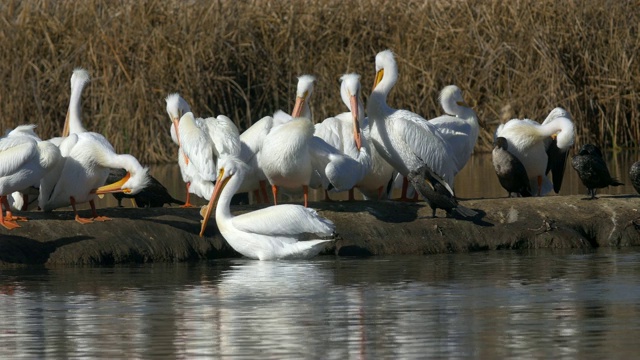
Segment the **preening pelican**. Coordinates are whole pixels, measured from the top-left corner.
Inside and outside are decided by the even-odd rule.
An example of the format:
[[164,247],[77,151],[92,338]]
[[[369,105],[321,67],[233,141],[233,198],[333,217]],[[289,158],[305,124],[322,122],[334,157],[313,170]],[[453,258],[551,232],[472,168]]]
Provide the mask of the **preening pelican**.
[[184,206],[191,207],[190,198],[191,193],[203,198],[209,198],[212,191],[216,173],[216,160],[223,153],[238,155],[240,151],[240,143],[238,139],[238,129],[228,117],[221,115],[204,119],[195,117],[186,101],[176,93],[170,95],[165,99],[167,112],[172,120],[171,134],[173,142],[179,145],[178,161],[182,177],[186,184],[187,197]]
[[589,200],[596,199],[596,192],[598,188],[602,188],[610,186],[619,186],[624,184],[611,176],[601,152],[599,148],[591,144],[584,144],[581,148],[578,154],[573,157],[571,164],[578,174],[581,181],[587,187]]
[[[181,117],[185,114],[192,111],[191,110],[187,102],[177,93],[173,93],[166,97],[166,110],[172,122],[170,129],[170,133],[172,140],[178,147],[178,163],[182,178],[186,186],[186,200],[182,207],[189,207],[193,206],[190,201],[191,185],[193,179],[196,178],[196,181],[199,181],[197,171],[194,165],[190,163],[181,146],[178,135],[178,128]],[[196,185],[195,187],[200,187]]]
[[[360,76],[356,74],[346,74],[341,77],[341,95],[343,102],[347,107],[349,111],[324,120],[323,122],[315,125],[315,131],[314,136],[323,140],[327,144],[336,149],[341,153],[355,161],[348,162],[350,167],[339,172],[336,172],[336,176],[348,177],[352,178],[340,182],[345,183],[359,183],[371,169],[371,159],[369,145],[366,139],[362,137],[361,126],[364,116],[364,107],[361,98],[361,93]],[[353,188],[349,189],[349,200],[354,200]]]
[[0,207],[0,225],[10,230],[19,227],[15,220],[26,220],[26,218],[13,216],[6,196],[17,191],[22,191],[30,187],[38,187],[43,176],[60,165],[62,158],[60,151],[55,145],[49,142],[40,140],[33,130],[36,125],[22,125],[17,127],[0,140],[0,206],[4,206],[7,215],[3,215]]
[[508,141],[503,137],[498,137],[495,142],[495,146],[492,152],[492,162],[497,176],[502,187],[508,192],[510,198],[512,195],[526,197],[532,196],[529,178],[523,164],[513,155],[508,150]]
[[[88,223],[94,220],[101,221],[111,220],[97,215],[95,208],[94,200],[97,194],[113,192],[126,192],[135,194],[147,185],[147,169],[142,167],[133,156],[126,154],[116,154],[112,146],[103,135],[93,132],[86,131],[82,124],[79,95],[71,102],[76,105],[70,107],[65,128],[69,129],[69,135],[64,137],[60,145],[60,152],[64,159],[56,171],[51,171],[45,175],[40,183],[39,206],[45,211],[50,211],[57,208],[71,205],[74,209],[76,221],[80,223]],[[127,176],[114,184],[103,186],[111,168],[122,168],[128,171]],[[75,204],[89,201],[92,211],[92,218],[81,218],[77,212]],[[86,71],[81,71],[85,76],[80,77],[82,85],[88,81],[88,75]],[[73,85],[79,70],[77,69],[72,76],[72,89],[77,88]],[[72,111],[77,106],[77,111]]]
[[[568,150],[574,143],[574,125],[568,112],[561,108],[555,108],[550,113],[545,121],[541,124],[529,119],[513,119],[499,126],[494,137],[503,137],[507,140],[509,152],[518,158],[524,166],[529,177],[533,195],[542,196],[554,189],[558,192],[562,181]],[[550,169],[553,179],[553,184],[546,176]],[[550,168],[549,163],[554,165]],[[551,140],[555,137],[555,142]]]
[[451,156],[451,148],[441,135],[437,127],[415,113],[405,110],[397,110],[387,106],[387,97],[397,80],[398,76],[397,65],[392,52],[388,49],[377,54],[375,62],[376,70],[376,76],[373,90],[367,104],[367,110],[371,128],[371,137],[374,145],[381,156],[401,174],[406,177],[411,171],[419,169],[426,164],[434,172],[440,176],[452,187],[454,176],[458,171],[456,163]]
[[197,172],[197,176],[192,177],[192,184],[201,183],[203,191],[193,188],[194,193],[203,198],[210,198],[217,172],[217,160],[222,155],[229,155],[238,156],[240,152],[239,134],[236,126],[228,117],[221,115],[204,119],[195,119],[192,113],[188,112],[182,116],[179,122],[178,133],[181,148],[186,157],[193,165]]
[[448,85],[443,88],[439,96],[440,102],[445,114],[428,121],[437,127],[445,141],[449,144],[452,151],[450,154],[451,158],[456,162],[457,171],[454,175],[461,170],[465,166],[473,152],[479,133],[479,125],[477,117],[475,113],[464,101],[461,90],[456,85]]
[[331,221],[318,215],[316,211],[299,205],[276,205],[237,216],[232,215],[230,209],[230,202],[233,195],[239,189],[248,170],[247,166],[240,160],[234,157],[223,157],[219,163],[219,173],[213,194],[205,211],[200,236],[203,236],[212,211],[217,199],[216,212],[215,216],[218,229],[227,242],[239,253],[250,258],[262,260],[289,259],[305,259],[316,255],[325,248],[326,244],[333,240],[319,239],[312,239],[316,237],[328,237],[333,235],[335,227]]

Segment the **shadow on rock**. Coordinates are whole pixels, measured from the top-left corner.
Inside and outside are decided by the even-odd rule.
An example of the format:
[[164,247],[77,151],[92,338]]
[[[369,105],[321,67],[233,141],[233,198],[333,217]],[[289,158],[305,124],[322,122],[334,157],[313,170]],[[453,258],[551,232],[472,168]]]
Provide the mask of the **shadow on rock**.
[[93,238],[93,237],[85,235],[61,238],[50,242],[41,242],[21,236],[11,235],[3,235],[0,241],[0,262],[16,264],[42,264],[46,263],[52,253],[59,248],[64,246]]

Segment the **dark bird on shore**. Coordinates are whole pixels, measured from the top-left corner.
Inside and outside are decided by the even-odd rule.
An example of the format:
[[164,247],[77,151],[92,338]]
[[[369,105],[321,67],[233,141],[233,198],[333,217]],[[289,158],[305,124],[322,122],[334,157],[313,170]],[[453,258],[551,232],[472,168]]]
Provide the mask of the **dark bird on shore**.
[[594,145],[590,144],[584,144],[577,155],[573,156],[571,164],[577,172],[582,183],[587,187],[588,191],[589,200],[596,199],[596,190],[603,187],[624,185],[611,176],[605,162],[600,149]]
[[417,191],[422,195],[433,210],[432,217],[436,218],[436,210],[439,208],[445,210],[448,216],[451,216],[455,213],[463,217],[472,217],[477,214],[475,211],[458,204],[453,191],[444,179],[431,170],[428,165],[424,165],[408,174],[408,179]]
[[[141,191],[134,195],[130,195],[123,193],[114,193],[112,194],[118,202],[118,207],[122,207],[121,202],[123,198],[128,198],[133,199],[136,207],[163,207],[164,204],[176,204],[183,205],[183,202],[172,197],[164,186],[156,179],[149,174],[149,184]],[[110,169],[109,175],[106,181],[107,185],[122,178],[127,172],[123,169]]]
[[503,137],[498,137],[494,144],[494,148],[492,152],[492,160],[495,171],[501,185],[509,193],[509,197],[516,196],[528,197],[532,196],[531,191],[530,182],[525,168],[518,158],[508,151],[508,141]]
[[640,193],[640,161],[637,161],[631,166],[629,175],[633,186],[638,193]]

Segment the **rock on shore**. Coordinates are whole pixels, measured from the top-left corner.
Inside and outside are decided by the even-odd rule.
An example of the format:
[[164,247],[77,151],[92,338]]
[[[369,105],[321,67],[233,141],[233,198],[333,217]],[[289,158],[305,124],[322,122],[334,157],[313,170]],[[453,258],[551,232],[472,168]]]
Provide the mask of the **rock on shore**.
[[[354,256],[447,253],[507,249],[624,247],[640,245],[640,196],[604,196],[594,201],[583,200],[583,196],[551,196],[539,198],[508,198],[464,200],[462,204],[479,212],[479,216],[471,220],[445,218],[443,212],[438,212],[439,218],[430,218],[431,210],[424,202],[406,203],[392,201],[374,202],[317,202],[309,204],[322,215],[335,222],[338,234],[335,241],[326,247],[325,255]],[[198,208],[175,208],[115,208],[101,209],[100,214],[112,217],[112,221],[82,225],[73,221],[73,212],[67,211],[20,213],[29,217],[30,221],[20,223],[23,227],[12,231],[0,227],[0,265],[41,264],[86,264],[103,265],[121,263],[176,262],[239,256],[224,240],[217,231],[215,221],[211,221],[204,238],[198,236],[201,219]],[[255,209],[260,206],[233,206],[233,211],[239,213]]]

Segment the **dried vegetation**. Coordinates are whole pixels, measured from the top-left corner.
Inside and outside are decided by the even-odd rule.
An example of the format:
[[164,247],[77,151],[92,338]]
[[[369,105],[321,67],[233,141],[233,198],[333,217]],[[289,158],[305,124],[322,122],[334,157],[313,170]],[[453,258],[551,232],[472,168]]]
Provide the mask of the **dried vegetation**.
[[442,87],[453,82],[463,89],[467,101],[475,108],[484,126],[477,150],[488,150],[491,145],[492,134],[499,121],[513,117],[525,117],[541,120],[554,106],[563,106],[571,112],[577,124],[578,143],[593,142],[605,146],[636,146],[640,135],[640,33],[640,3],[636,1],[475,0],[391,1],[378,0],[274,1],[209,1],[155,0],[137,1],[7,0],[0,3],[0,78],[1,130],[23,123],[35,123],[42,138],[60,134],[68,102],[70,74],[75,67],[87,67],[93,78],[83,97],[85,127],[105,134],[119,151],[132,153],[147,163],[173,161],[177,153],[169,138],[169,121],[164,108],[164,98],[171,92],[181,92],[198,117],[226,113],[243,129],[277,109],[291,110],[297,76],[308,72],[319,79],[312,101],[316,121],[344,110],[339,97],[338,78],[345,72],[360,72],[366,95],[373,81],[373,60],[376,52],[390,47],[398,56],[400,79],[388,102],[395,107],[410,109],[430,118],[442,113],[436,98]]

